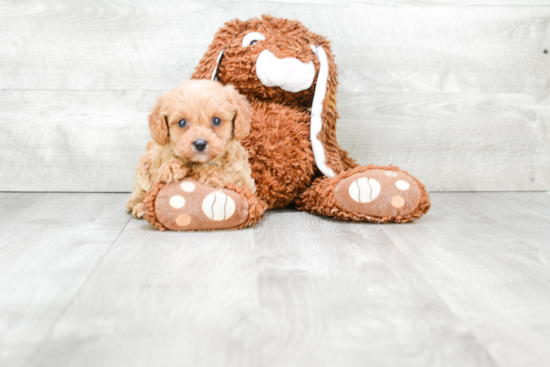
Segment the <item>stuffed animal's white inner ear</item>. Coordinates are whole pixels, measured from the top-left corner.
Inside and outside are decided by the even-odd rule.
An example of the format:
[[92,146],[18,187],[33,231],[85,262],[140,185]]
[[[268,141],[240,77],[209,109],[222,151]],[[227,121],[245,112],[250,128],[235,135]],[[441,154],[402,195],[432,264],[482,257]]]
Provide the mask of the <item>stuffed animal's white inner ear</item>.
[[217,58],[215,66],[211,79],[213,82],[216,78],[216,75],[221,58],[223,56],[224,50],[225,49],[222,49],[219,54]]
[[324,50],[321,46],[316,47],[312,45],[313,52],[317,55],[320,65],[311,111],[310,138],[316,164],[319,170],[327,177],[334,177],[335,175],[334,171],[326,165],[326,157],[324,147],[321,141],[316,136],[321,132],[323,124],[322,115],[323,103],[326,93],[327,82],[329,73],[327,56]]

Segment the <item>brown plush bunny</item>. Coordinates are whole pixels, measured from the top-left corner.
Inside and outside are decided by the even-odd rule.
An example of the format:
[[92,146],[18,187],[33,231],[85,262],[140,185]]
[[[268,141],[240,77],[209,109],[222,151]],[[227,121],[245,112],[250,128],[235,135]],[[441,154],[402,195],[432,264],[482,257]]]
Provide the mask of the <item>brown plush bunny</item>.
[[231,84],[249,100],[254,111],[250,134],[242,142],[249,155],[249,161],[256,184],[256,197],[267,204],[269,209],[286,207],[293,203],[300,210],[346,220],[374,222],[408,222],[419,218],[430,209],[429,196],[423,184],[415,178],[394,166],[360,166],[339,147],[336,138],[336,124],[338,117],[336,105],[337,72],[329,41],[324,37],[311,32],[299,22],[264,15],[261,19],[253,18],[246,21],[234,20],[228,22],[215,34],[214,39],[193,74],[193,79],[216,79],[224,85]]

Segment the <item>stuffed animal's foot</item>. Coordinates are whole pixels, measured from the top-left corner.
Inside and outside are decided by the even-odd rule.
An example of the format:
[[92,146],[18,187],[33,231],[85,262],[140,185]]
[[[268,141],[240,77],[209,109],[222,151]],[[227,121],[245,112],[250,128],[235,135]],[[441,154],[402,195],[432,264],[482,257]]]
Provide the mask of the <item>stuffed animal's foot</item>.
[[[390,221],[394,218],[400,221],[413,213],[420,203],[422,195],[422,190],[417,182],[410,176],[399,170],[373,169],[353,174],[339,182],[335,189],[335,198],[340,207],[347,212],[360,214],[371,217],[386,218],[382,221]],[[416,219],[412,216],[411,220]]]
[[429,196],[423,184],[413,177],[393,166],[382,167],[372,166],[358,167],[331,178],[320,179],[307,191],[297,201],[298,208],[303,210],[347,220],[375,222],[379,223],[386,222],[408,222],[419,218],[427,212],[430,207]]
[[266,204],[260,201],[246,189],[232,185],[228,185],[227,189],[215,189],[200,183],[192,179],[188,178],[181,181],[165,184],[160,182],[153,185],[145,199],[145,218],[161,231],[167,229],[181,231],[198,230],[233,229],[242,228],[253,225],[261,218],[266,208]]

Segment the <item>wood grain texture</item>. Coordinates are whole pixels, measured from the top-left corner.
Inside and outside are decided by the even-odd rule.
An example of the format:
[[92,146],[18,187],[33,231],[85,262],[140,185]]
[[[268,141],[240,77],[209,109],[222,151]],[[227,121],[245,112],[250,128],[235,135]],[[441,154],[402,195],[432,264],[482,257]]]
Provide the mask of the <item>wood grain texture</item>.
[[[529,95],[493,94],[382,94],[340,93],[338,105],[341,116],[337,130],[339,144],[361,163],[395,164],[421,179],[431,191],[471,191],[550,190],[550,103],[548,97],[537,97]],[[130,191],[137,162],[150,138],[147,123],[147,115],[161,91],[47,91],[0,91],[0,122],[0,142],[0,191]]]
[[344,93],[339,96],[340,119],[337,132],[339,144],[362,164],[396,164],[422,180],[430,191],[525,191],[550,190],[550,98],[546,96],[537,96],[522,94],[374,94]]
[[12,194],[0,193],[0,366],[25,366],[35,353],[73,298],[80,290],[95,267],[108,250],[129,219],[123,208],[126,195],[106,194]]
[[140,155],[144,153],[147,141],[151,140],[147,123],[147,116],[161,92],[89,91],[7,92],[0,92],[0,147],[0,190],[11,191],[131,191],[135,169]]
[[[453,6],[460,5],[501,5],[524,6],[545,6],[549,5],[548,0],[464,0],[459,2],[456,0],[397,0],[390,2],[387,0],[344,0],[340,1],[334,0],[301,0],[300,3],[317,5],[334,4],[348,5],[363,4],[391,5],[395,4],[400,5],[449,5]],[[226,3],[239,2],[253,2],[260,3],[273,2],[286,4],[287,3],[296,3],[292,0],[227,0]],[[216,4],[217,0],[204,0],[206,2]]]
[[37,0],[24,2],[4,1],[0,3],[0,56],[0,89],[90,89],[147,90],[168,89],[189,78],[193,70],[210,43],[213,35],[223,23],[236,17],[243,19],[266,14],[300,20],[313,31],[327,36],[332,42],[339,69],[340,90],[360,92],[479,92],[502,93],[548,93],[550,55],[542,53],[550,41],[549,24],[550,6],[516,6],[526,4],[518,0],[511,5],[485,6],[443,5],[405,1],[400,3],[363,2],[321,4],[266,2],[205,2],[197,0],[152,2],[111,1],[107,2],[91,1],[68,2],[60,0]]
[[30,366],[190,366],[260,366],[257,344],[259,340],[252,323],[258,304],[253,229],[226,232],[179,233],[157,231],[145,220],[132,220],[81,291],[33,360]]
[[433,195],[433,206],[435,210],[416,226],[385,226],[384,231],[442,299],[467,326],[501,366],[547,366],[550,359],[550,310],[547,306],[550,302],[550,193],[515,193],[501,194],[477,193],[473,194]]
[[158,94],[188,79],[218,28],[226,21],[236,17],[245,19],[265,13],[300,20],[313,31],[325,35],[332,41],[340,74],[338,141],[360,163],[397,164],[423,181],[430,191],[527,191],[550,190],[549,112],[550,54],[542,52],[550,48],[550,2],[543,0],[469,0],[461,3],[456,0],[348,1],[226,1],[172,0],[160,2],[35,0],[31,1],[0,1],[0,191],[67,191],[118,192],[131,190],[135,167],[148,139],[146,117]]
[[450,366],[495,366],[494,360],[449,309],[382,231],[383,225],[369,225],[337,221],[293,211],[269,212],[264,222],[253,231],[258,253],[259,325],[261,333],[264,366],[425,366],[431,365]]
[[316,366],[546,366],[549,358],[550,326],[550,284],[548,239],[550,235],[550,193],[432,193],[433,209],[419,221],[403,225],[379,225],[343,222],[290,210],[270,211],[258,225],[247,230],[199,233],[157,232],[145,221],[131,220],[106,253],[107,244],[129,219],[122,207],[127,194],[104,194],[0,193],[0,364],[12,367],[35,366],[255,366]]

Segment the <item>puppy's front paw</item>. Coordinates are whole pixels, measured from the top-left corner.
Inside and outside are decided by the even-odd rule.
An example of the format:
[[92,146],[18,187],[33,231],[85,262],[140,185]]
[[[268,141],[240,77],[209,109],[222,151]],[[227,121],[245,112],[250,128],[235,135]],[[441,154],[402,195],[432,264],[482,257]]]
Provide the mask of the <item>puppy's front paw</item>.
[[141,201],[141,203],[137,203],[132,209],[132,215],[136,218],[143,218],[145,211],[144,205]]
[[159,169],[157,175],[157,179],[162,182],[168,183],[181,180],[187,175],[187,171],[178,161],[172,160],[163,164]]

